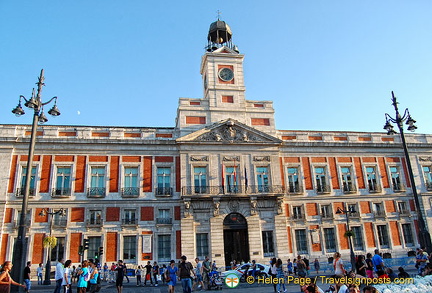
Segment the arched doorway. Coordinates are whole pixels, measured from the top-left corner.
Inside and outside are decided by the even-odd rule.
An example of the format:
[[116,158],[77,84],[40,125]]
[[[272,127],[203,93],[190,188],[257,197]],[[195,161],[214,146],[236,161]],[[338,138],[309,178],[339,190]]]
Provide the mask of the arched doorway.
[[238,264],[243,261],[246,262],[250,260],[249,250],[249,246],[248,231],[247,222],[244,216],[238,213],[231,213],[225,217],[223,224],[224,234],[225,265],[229,266],[231,261],[236,260]]

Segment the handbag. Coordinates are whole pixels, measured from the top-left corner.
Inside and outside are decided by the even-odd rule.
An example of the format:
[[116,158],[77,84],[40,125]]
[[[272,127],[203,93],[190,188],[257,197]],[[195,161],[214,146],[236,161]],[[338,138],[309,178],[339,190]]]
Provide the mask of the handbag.
[[157,277],[157,281],[161,281],[162,280],[161,275],[158,274]]

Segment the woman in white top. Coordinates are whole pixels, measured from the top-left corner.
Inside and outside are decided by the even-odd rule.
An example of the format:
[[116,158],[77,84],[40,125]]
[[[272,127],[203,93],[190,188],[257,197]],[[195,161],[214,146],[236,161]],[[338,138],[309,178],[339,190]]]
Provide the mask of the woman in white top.
[[64,265],[63,277],[62,281],[63,293],[67,293],[71,292],[71,284],[72,270],[70,266],[71,266],[71,260],[67,260]]
[[[344,277],[346,274],[346,272],[344,268],[343,262],[341,258],[341,254],[339,252],[335,252],[334,255],[333,265],[335,276],[337,279]],[[338,282],[336,282],[336,287],[338,293],[342,285]]]

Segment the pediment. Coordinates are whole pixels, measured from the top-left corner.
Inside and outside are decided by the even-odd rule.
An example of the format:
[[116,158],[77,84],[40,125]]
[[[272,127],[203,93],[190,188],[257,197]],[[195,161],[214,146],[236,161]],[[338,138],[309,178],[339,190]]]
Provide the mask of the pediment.
[[256,129],[239,122],[233,119],[227,119],[192,133],[184,136],[175,140],[179,143],[193,142],[214,143],[252,143],[275,144],[281,144],[281,140]]

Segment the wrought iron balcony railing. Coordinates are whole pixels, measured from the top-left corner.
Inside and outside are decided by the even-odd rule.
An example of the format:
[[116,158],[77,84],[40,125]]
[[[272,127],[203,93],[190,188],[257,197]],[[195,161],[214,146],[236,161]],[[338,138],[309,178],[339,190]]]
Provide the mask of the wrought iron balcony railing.
[[86,226],[89,227],[100,227],[104,224],[103,223],[102,219],[90,219],[86,221]]
[[56,188],[53,188],[51,194],[52,197],[67,197],[71,196],[71,189],[69,188],[64,188],[60,189]]
[[374,216],[374,217],[379,218],[384,218],[386,217],[386,213],[383,211],[375,211],[373,212]]
[[159,224],[171,225],[172,223],[172,218],[156,218],[156,223]]
[[357,191],[356,188],[355,184],[351,182],[352,183],[349,183],[343,182],[343,188],[342,186],[343,193],[347,194],[351,193],[355,193]]
[[295,214],[290,218],[293,220],[304,220],[305,218],[303,214]]
[[380,193],[382,191],[381,186],[376,183],[372,182],[369,182],[368,184],[368,188],[370,193]]
[[411,211],[410,211],[406,209],[402,210],[400,210],[399,213],[400,216],[411,216]]
[[296,194],[302,194],[303,192],[303,188],[300,184],[296,183],[297,184],[289,183],[286,189],[288,195],[289,194],[293,195]]
[[122,197],[139,197],[139,187],[124,187],[121,189]]
[[348,212],[348,217],[353,218],[360,218],[360,213],[358,212]]
[[317,185],[316,188],[316,192],[319,194],[323,194],[332,192],[331,191],[330,186],[326,184],[320,184],[322,185]]
[[[23,197],[24,195],[25,189],[23,188],[17,188],[15,193],[16,197]],[[35,190],[34,188],[30,188],[29,191],[29,196],[35,196]]]
[[158,196],[172,196],[173,192],[173,191],[172,187],[157,187],[155,191],[155,194]]
[[402,192],[406,191],[406,189],[404,185],[400,182],[393,182],[392,185],[393,191],[396,192]]
[[134,226],[138,224],[138,220],[134,218],[130,219],[122,219],[122,225],[129,225]]
[[67,226],[67,219],[54,219],[53,222],[53,227],[58,227],[63,228]]
[[195,195],[199,194],[206,195],[238,195],[261,194],[282,194],[285,192],[284,187],[279,185],[275,186],[255,185],[241,186],[243,185],[236,185],[234,186],[187,186],[182,188],[182,195]]
[[426,185],[426,189],[429,191],[432,191],[432,182],[426,182],[425,185]]
[[106,195],[106,188],[104,187],[89,187],[87,191],[87,196],[90,197],[105,197]]
[[329,213],[321,213],[321,218],[324,220],[330,220],[334,219],[334,218],[333,214]]

